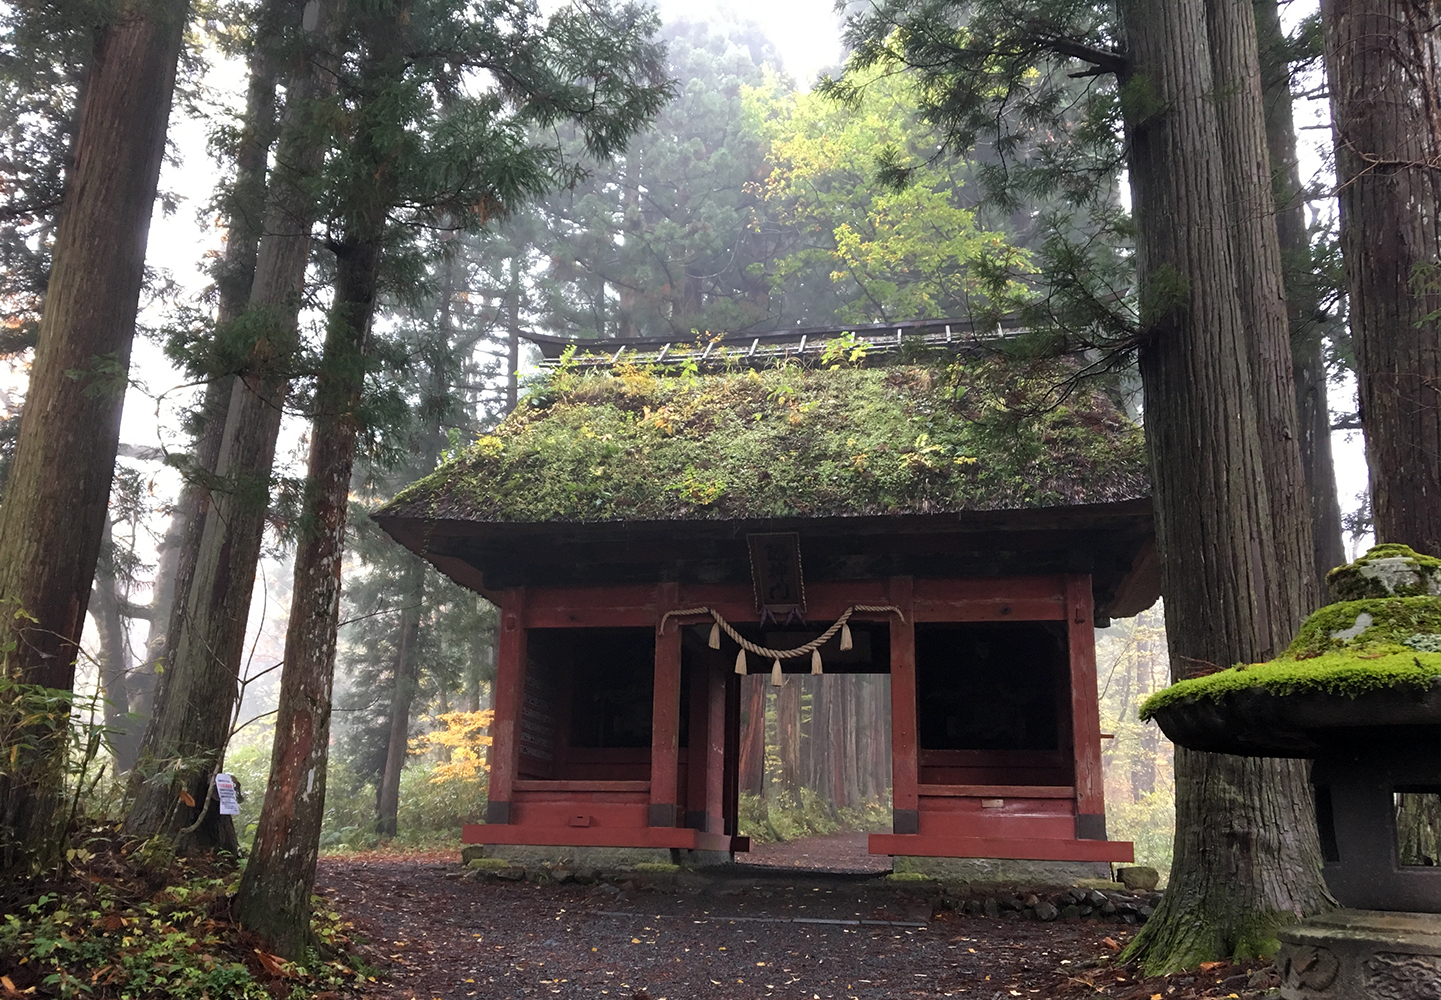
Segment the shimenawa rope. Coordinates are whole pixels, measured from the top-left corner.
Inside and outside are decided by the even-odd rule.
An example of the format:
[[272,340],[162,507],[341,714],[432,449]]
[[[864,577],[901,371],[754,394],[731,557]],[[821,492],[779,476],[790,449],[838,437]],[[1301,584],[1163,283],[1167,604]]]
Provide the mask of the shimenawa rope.
[[837,631],[841,632],[840,650],[844,651],[853,648],[848,619],[857,611],[894,613],[904,621],[903,611],[893,606],[853,605],[819,636],[803,645],[787,650],[772,649],[752,642],[736,631],[717,610],[707,607],[671,610],[665,613],[660,624],[662,632],[670,618],[709,614],[714,621],[708,645],[715,650],[720,648],[719,631],[723,630],[742,648],[737,658],[735,670],[736,674],[746,674],[748,670],[745,658],[746,652],[774,660],[772,671],[772,683],[778,686],[783,683],[780,660],[803,657],[808,653],[812,655],[812,674],[818,675],[823,673],[819,649],[835,635]]

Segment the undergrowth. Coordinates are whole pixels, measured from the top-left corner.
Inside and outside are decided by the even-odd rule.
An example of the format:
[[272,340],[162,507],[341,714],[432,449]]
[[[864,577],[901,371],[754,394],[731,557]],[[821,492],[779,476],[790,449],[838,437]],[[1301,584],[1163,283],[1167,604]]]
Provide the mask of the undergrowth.
[[76,838],[63,871],[33,882],[6,885],[0,926],[0,996],[143,998],[165,997],[180,1000],[297,1000],[353,986],[373,976],[350,937],[350,925],[316,896],[312,926],[316,943],[299,962],[288,962],[263,950],[258,939],[231,922],[230,903],[240,875],[240,866],[208,860],[177,860],[161,868],[152,867],[169,853],[148,850],[145,843],[120,838],[111,828],[100,827]]
[[757,844],[784,842],[806,837],[855,831],[864,832],[888,831],[893,823],[889,797],[865,800],[854,807],[836,808],[811,789],[801,788],[799,804],[790,794],[778,789],[764,796],[742,792],[739,797],[739,830]]

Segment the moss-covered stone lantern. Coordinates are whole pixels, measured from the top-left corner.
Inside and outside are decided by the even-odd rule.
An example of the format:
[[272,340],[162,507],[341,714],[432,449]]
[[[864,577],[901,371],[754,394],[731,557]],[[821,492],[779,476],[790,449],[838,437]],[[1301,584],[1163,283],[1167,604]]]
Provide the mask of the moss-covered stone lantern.
[[1441,998],[1441,701],[1441,562],[1395,544],[1375,547],[1357,562],[1333,570],[1328,579],[1339,601],[1312,614],[1289,649],[1270,663],[1241,665],[1180,682],[1156,694],[1142,706],[1142,717],[1154,719],[1174,742],[1195,750],[1251,756],[1311,758],[1326,882],[1344,908],[1283,931],[1279,960],[1285,1000],[1400,1000]]

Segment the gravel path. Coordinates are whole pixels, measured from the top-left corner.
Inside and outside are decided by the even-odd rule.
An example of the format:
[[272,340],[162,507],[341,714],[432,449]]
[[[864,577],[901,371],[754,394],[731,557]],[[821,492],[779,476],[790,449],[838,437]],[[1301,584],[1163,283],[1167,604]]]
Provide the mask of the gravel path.
[[835,835],[812,837],[780,843],[754,845],[749,853],[736,855],[737,860],[746,864],[775,867],[813,869],[822,871],[882,873],[890,871],[891,863],[889,856],[868,854],[868,833],[840,833]]
[[1218,967],[1202,977],[1141,983],[1108,962],[1132,927],[1084,921],[1033,922],[935,912],[932,886],[891,882],[874,876],[829,874],[755,865],[730,873],[641,876],[587,886],[473,880],[453,861],[369,857],[322,859],[319,885],[369,942],[386,973],[363,996],[391,1000],[441,1000],[610,997],[625,1000],[736,1000],[777,997],[801,1000],[895,1000],[902,997],[1075,998],[1104,995],[1122,1000],[1148,1000],[1159,992],[1169,1000],[1261,995],[1244,989],[1245,970]]

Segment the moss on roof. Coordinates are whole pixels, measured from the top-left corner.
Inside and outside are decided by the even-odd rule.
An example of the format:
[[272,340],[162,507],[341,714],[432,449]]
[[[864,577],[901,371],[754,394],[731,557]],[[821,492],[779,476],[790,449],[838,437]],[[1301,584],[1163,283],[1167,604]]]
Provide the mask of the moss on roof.
[[1024,509],[1128,500],[1149,495],[1142,434],[1098,384],[1083,383],[1066,394],[1056,392],[1075,372],[1075,364],[1064,360],[1024,361],[995,357],[950,360],[942,366],[804,367],[794,362],[769,369],[702,373],[620,365],[600,372],[559,367],[498,428],[398,495],[379,515],[515,523],[809,517]]
[[1230,692],[1259,687],[1279,696],[1308,690],[1352,697],[1374,690],[1406,685],[1424,688],[1441,678],[1441,596],[1366,598],[1329,605],[1310,615],[1286,653],[1267,663],[1242,665],[1194,679],[1183,680],[1150,696],[1140,707],[1140,717],[1147,720],[1166,707],[1182,701],[1209,698],[1218,700]]

